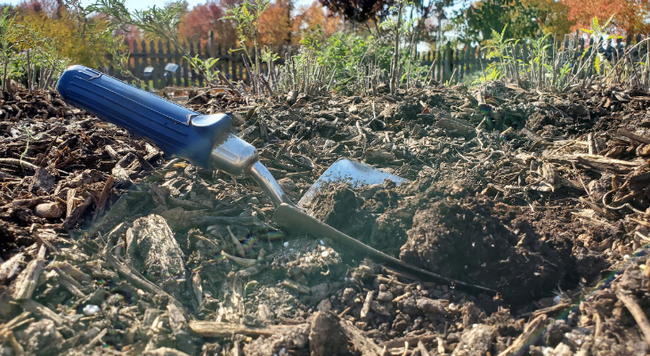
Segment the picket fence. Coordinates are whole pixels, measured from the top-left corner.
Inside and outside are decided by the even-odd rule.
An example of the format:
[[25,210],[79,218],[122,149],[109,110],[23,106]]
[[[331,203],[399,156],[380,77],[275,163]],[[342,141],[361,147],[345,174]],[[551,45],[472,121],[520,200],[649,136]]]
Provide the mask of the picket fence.
[[[205,85],[203,78],[190,68],[182,53],[168,42],[140,42],[134,41],[129,43],[130,57],[128,68],[133,75],[156,89],[173,86],[178,87],[201,87]],[[443,48],[418,54],[418,59],[425,65],[430,66],[432,78],[440,82],[451,80],[459,81],[467,76],[485,69],[493,59],[486,59],[487,49],[478,47],[469,47],[457,50],[445,45]],[[189,52],[192,57],[197,55],[201,58],[218,58],[217,68],[231,81],[243,81],[249,84],[249,77],[243,59],[243,51],[233,51],[233,48],[214,43],[212,35],[205,44],[195,43],[185,44],[185,48],[189,48]],[[618,38],[609,49],[608,55],[615,61],[623,53],[624,41],[628,46],[639,43],[645,36],[640,35],[628,35],[626,39]],[[579,58],[587,49],[587,57],[594,40],[587,41],[575,33],[572,41],[579,41],[575,47],[575,58]],[[285,59],[298,52],[298,46],[281,46],[272,49],[279,54],[278,64],[283,64]],[[513,56],[517,59],[528,60],[532,48],[523,41],[516,44]],[[132,78],[125,77],[113,67],[108,67],[104,70],[109,74],[128,82],[135,82]],[[565,36],[562,40],[555,41],[557,49],[568,47],[571,36]],[[178,65],[175,71],[167,71],[166,66],[171,63]],[[550,45],[549,54],[554,50]]]

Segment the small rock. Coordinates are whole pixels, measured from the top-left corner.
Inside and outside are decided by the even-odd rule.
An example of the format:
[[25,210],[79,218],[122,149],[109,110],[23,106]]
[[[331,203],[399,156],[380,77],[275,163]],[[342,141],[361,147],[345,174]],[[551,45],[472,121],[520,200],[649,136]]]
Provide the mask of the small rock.
[[377,296],[376,299],[378,301],[389,302],[393,300],[394,298],[393,294],[391,292],[387,291],[380,291]]
[[346,288],[345,288],[342,295],[342,301],[347,304],[348,302],[353,300],[356,295],[357,294],[353,288],[348,288],[350,287]]
[[296,184],[289,178],[283,178],[279,180],[278,179],[278,183],[283,190],[283,191],[288,192],[294,191],[296,188]]
[[449,302],[446,300],[435,300],[423,297],[417,300],[417,306],[423,313],[428,314],[443,315],[447,315],[447,311],[446,311],[445,307]]
[[83,336],[85,340],[90,340],[96,336],[101,332],[101,330],[95,326],[94,326],[85,332]]
[[310,288],[312,297],[316,300],[318,300],[322,299],[326,297],[329,291],[329,287],[327,283],[321,283]]
[[292,105],[295,103],[298,96],[298,91],[292,90],[287,94],[286,101],[288,105]]
[[42,192],[40,193],[49,193],[54,189],[56,185],[56,181],[55,177],[44,168],[40,166],[36,171],[29,189],[31,192],[34,188]]
[[316,312],[312,320],[310,333],[309,334],[309,346],[311,355],[317,356],[334,355],[347,354],[347,346],[348,340],[340,325],[337,317],[331,314]]
[[470,331],[464,332],[452,354],[452,356],[486,355],[491,348],[493,341],[497,332],[495,327],[482,324],[475,325]]
[[250,204],[255,205],[259,204],[259,199],[256,197],[251,197],[249,200],[249,202]]
[[332,307],[332,305],[329,299],[324,299],[317,305],[317,309],[318,311],[326,313],[330,311]]
[[34,212],[36,216],[43,218],[52,219],[60,218],[65,212],[65,208],[63,204],[50,202],[51,203],[45,203],[39,204],[34,208]]
[[96,305],[89,304],[85,306],[82,311],[87,316],[91,316],[99,312],[100,310],[100,308]]

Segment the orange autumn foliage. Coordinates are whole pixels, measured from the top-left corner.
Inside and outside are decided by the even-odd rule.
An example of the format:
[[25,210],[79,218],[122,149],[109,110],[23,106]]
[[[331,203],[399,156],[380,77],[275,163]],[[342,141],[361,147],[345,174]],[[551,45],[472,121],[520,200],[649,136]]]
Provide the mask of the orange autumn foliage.
[[634,34],[641,33],[645,34],[650,33],[650,0],[561,0],[569,9],[568,18],[576,23],[571,30],[585,29],[590,28],[593,17],[597,17],[603,24],[613,15],[612,25],[614,28],[614,32],[621,34]]
[[269,5],[266,10],[260,17],[258,21],[258,26],[259,34],[258,41],[264,45],[281,45],[290,44],[292,40],[292,18],[291,14],[293,10],[293,4],[292,0],[277,0]]
[[208,40],[209,32],[213,30],[213,34],[215,43],[230,46],[234,46],[237,40],[237,36],[235,28],[230,20],[221,20],[225,15],[227,6],[233,6],[238,2],[235,0],[209,0],[205,3],[194,6],[190,11],[184,14],[179,28],[179,38],[183,41],[195,41],[200,40],[203,44]]
[[[293,31],[295,34],[299,34],[304,31],[313,30],[317,29],[318,27],[322,28],[324,37],[327,38],[331,36],[335,33],[343,30],[344,26],[342,19],[338,16],[328,16],[320,2],[316,1],[308,6],[301,6],[300,9],[293,22]],[[297,40],[300,40],[297,35]],[[294,43],[298,43],[296,40]]]

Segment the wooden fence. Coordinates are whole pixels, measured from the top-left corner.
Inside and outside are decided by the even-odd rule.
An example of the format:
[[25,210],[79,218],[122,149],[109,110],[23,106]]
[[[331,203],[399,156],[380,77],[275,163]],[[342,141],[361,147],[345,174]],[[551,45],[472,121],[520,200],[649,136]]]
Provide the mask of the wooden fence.
[[[169,42],[160,41],[155,42],[135,41],[127,43],[130,50],[130,59],[128,63],[128,69],[136,77],[156,89],[173,86],[178,87],[201,87],[205,85],[204,78],[191,68],[183,53]],[[243,60],[243,51],[232,52],[233,48],[210,41],[204,44],[196,43],[183,44],[189,52],[190,58],[198,55],[200,59],[215,58],[219,59],[215,67],[219,70],[231,81],[243,81],[249,84],[249,79]],[[280,55],[279,64],[283,64],[285,58],[295,52],[297,48],[293,46],[285,46],[274,50]],[[134,82],[133,78],[126,77],[118,70],[110,66],[104,69],[108,74],[128,82]],[[166,71],[166,66],[171,63],[179,66],[174,71]]]
[[[443,82],[453,78],[459,81],[472,73],[485,70],[491,62],[497,59],[487,59],[487,48],[469,47],[459,50],[446,47],[440,50],[421,53],[420,58],[424,64],[433,65],[432,72],[433,79]],[[555,51],[568,48],[574,48],[573,59],[577,61],[580,57],[589,58],[594,44],[593,38],[587,41],[577,33],[572,36],[566,36],[559,40],[555,40]],[[628,35],[625,39],[618,38],[605,49],[601,49],[601,53],[611,62],[616,62],[623,53],[625,45],[630,48],[649,36],[638,35]],[[515,60],[529,61],[533,50],[530,45],[522,41],[515,45],[512,54]],[[549,46],[547,54],[552,59],[554,49],[553,46]],[[592,74],[594,65],[585,66],[588,75]],[[650,52],[646,47],[643,54]]]
[[[168,42],[137,42],[128,43],[131,52],[129,66],[131,73],[156,89],[172,86],[181,87],[204,86],[204,79],[191,69],[181,53]],[[467,47],[459,51],[447,46],[440,49],[419,54],[418,58],[423,64],[431,67],[431,75],[435,80],[442,82],[452,79],[459,81],[472,74],[483,70],[494,60],[486,57],[487,49],[478,47]],[[216,44],[211,40],[203,45],[192,43],[184,47],[189,49],[190,56],[205,59],[210,57],[219,59],[216,67],[231,81],[243,81],[249,84],[249,78],[241,51],[231,52],[232,48]],[[574,60],[587,51],[588,58],[594,40],[587,41],[576,34],[555,41],[555,50],[562,48],[575,48]],[[522,41],[515,45],[513,55],[516,59],[528,61],[533,48]],[[623,39],[619,38],[603,53],[612,61],[616,61],[623,52]],[[284,59],[298,52],[296,46],[285,46],[272,49],[280,55],[279,64],[284,64]],[[624,42],[629,46],[641,41],[644,36],[638,35],[628,35]],[[110,66],[106,71],[110,74],[131,83],[133,78],[127,78]],[[178,64],[178,68],[174,72],[164,70],[168,63]],[[552,55],[554,48],[550,45],[548,54]],[[145,68],[152,70],[149,75],[145,74]],[[588,66],[591,71],[594,66]]]

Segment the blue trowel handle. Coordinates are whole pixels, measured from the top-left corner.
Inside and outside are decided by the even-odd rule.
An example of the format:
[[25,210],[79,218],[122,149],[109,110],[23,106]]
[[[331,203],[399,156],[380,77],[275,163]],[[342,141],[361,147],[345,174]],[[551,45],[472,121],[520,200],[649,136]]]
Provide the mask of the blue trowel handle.
[[225,140],[231,128],[230,118],[226,114],[203,115],[111,77],[96,70],[77,65],[69,68],[63,73],[58,83],[58,92],[67,103],[84,109],[102,119],[127,129],[131,133],[151,140],[166,153],[179,155],[200,166],[209,167],[210,153],[215,144]]

